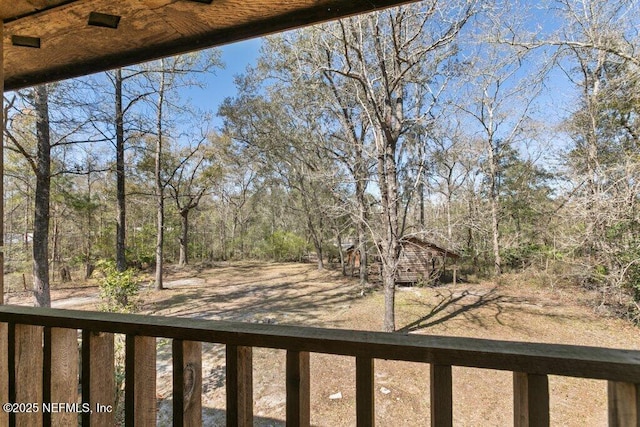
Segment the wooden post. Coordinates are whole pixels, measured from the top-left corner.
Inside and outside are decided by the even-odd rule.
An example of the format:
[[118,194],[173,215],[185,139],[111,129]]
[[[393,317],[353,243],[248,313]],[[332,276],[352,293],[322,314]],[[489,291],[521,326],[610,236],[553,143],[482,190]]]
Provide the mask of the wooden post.
[[375,412],[374,389],[374,363],[373,359],[366,357],[356,357],[356,423],[358,427],[371,427],[375,425]]
[[631,426],[636,427],[640,426],[640,387],[638,384],[610,381],[608,381],[608,425],[611,427],[622,427]]
[[310,426],[310,377],[309,352],[288,351],[286,358],[286,423],[287,427]]
[[173,427],[194,426],[202,426],[202,346],[200,342],[185,341],[174,339],[172,345],[173,351]]
[[125,373],[125,424],[133,426],[156,426],[156,338],[143,336],[127,335],[126,340]]
[[[0,111],[0,125],[3,129],[0,129],[0,205],[0,304],[4,304],[4,231],[4,138],[4,106],[2,101]],[[4,54],[3,50],[4,44],[4,24],[0,19],[0,94],[2,94],[2,100],[4,100],[3,96],[4,92]]]
[[[114,359],[114,337],[113,333],[95,332],[87,330],[82,330],[82,401],[84,405],[88,405],[92,412],[82,412],[82,426],[102,426],[115,425],[114,411],[115,405],[115,382]],[[111,412],[97,409],[108,408],[109,404],[112,408]]]
[[253,404],[252,347],[227,345],[226,350],[226,383],[227,405],[227,426],[249,427],[253,425]]
[[[76,329],[45,328],[45,337],[44,344],[45,348],[44,369],[44,381],[43,402],[48,403],[64,403],[73,404],[78,402],[78,364],[79,360],[78,343],[78,333]],[[78,424],[78,414],[72,411],[58,411],[54,409],[40,408],[44,418],[44,425],[64,426]]]
[[450,365],[444,365],[432,364],[430,367],[430,392],[431,426],[436,427],[452,427],[452,369]]
[[[13,369],[14,374],[13,381],[10,381],[11,402],[42,405],[43,399],[43,327],[39,326],[25,325],[14,325]],[[33,412],[21,411],[10,415],[15,417],[15,426],[32,426],[41,425],[43,421],[41,410],[39,405],[38,410]]]
[[549,402],[548,379],[546,375],[529,374],[518,372],[514,372],[513,377],[514,399],[514,426],[519,427],[548,427],[550,422],[549,413]]
[[[9,402],[9,359],[8,355],[9,351],[9,325],[6,323],[0,323],[0,403],[4,403]],[[7,412],[0,410],[0,425],[4,426],[9,425],[9,417]]]

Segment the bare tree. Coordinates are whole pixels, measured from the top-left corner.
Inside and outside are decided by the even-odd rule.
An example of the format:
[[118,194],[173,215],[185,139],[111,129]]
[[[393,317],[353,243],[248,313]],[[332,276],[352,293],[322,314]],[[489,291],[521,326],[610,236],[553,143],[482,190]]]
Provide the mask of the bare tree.
[[[384,231],[377,243],[382,261],[385,300],[384,331],[395,331],[395,276],[401,249],[400,242],[403,231],[401,227],[399,205],[400,197],[398,185],[398,163],[404,135],[413,126],[429,117],[429,113],[437,103],[437,96],[442,79],[435,77],[443,74],[447,58],[454,54],[453,42],[467,21],[475,12],[475,2],[452,4],[443,4],[433,1],[341,21],[337,24],[326,26],[327,36],[338,41],[337,52],[342,52],[324,69],[328,73],[343,77],[356,84],[358,100],[366,112],[371,125],[375,150],[378,189],[380,193],[381,217]],[[447,8],[447,13],[443,13],[443,8]]]
[[[475,59],[470,70],[472,83],[466,85],[459,108],[471,118],[470,129],[476,129],[475,137],[480,144],[483,160],[482,168],[486,183],[490,207],[494,275],[499,276],[502,272],[500,228],[501,210],[500,193],[501,177],[504,172],[505,156],[516,143],[524,140],[530,118],[531,108],[540,90],[544,75],[544,70],[532,71],[533,65],[527,61],[525,49],[508,47],[484,42],[475,54]],[[529,73],[522,72],[526,66]]]
[[[213,148],[204,145],[207,137],[203,137],[193,148],[185,147],[171,156],[178,162],[176,170],[168,184],[169,193],[175,202],[181,219],[181,231],[179,239],[180,246],[179,265],[184,267],[189,261],[189,234],[190,230],[189,216],[192,211],[198,207],[202,198],[220,178],[221,172],[221,167],[213,162],[213,158],[220,158],[214,154]],[[210,141],[214,144],[218,141]]]
[[176,129],[171,126],[173,121],[168,120],[169,110],[183,114],[173,114],[173,118],[187,116],[188,110],[183,106],[177,107],[176,102],[180,100],[175,90],[189,86],[203,86],[196,76],[221,65],[218,51],[209,51],[205,53],[182,55],[160,60],[149,64],[145,68],[146,86],[149,93],[155,94],[155,101],[151,109],[155,112],[154,125],[154,175],[154,195],[156,207],[156,239],[155,256],[156,260],[155,279],[155,289],[163,290],[164,237],[165,227],[165,191],[172,176],[163,176],[164,149],[166,142],[172,138],[171,131]]

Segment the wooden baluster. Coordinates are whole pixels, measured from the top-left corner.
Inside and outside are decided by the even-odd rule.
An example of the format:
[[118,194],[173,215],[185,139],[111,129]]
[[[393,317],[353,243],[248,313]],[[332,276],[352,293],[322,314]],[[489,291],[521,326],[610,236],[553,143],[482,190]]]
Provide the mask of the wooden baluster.
[[430,395],[431,425],[434,427],[452,427],[452,369],[450,365],[445,365],[431,364],[430,371]]
[[356,357],[356,422],[358,427],[367,427],[375,425],[374,380],[374,363],[373,359],[365,357]]
[[518,372],[514,372],[513,377],[514,399],[514,426],[519,427],[548,427],[550,422],[549,413],[549,398],[548,379],[547,375],[530,374]]
[[173,339],[173,423],[174,427],[191,426],[202,426],[202,346],[200,342],[185,341]]
[[294,427],[310,425],[310,377],[309,356],[309,352],[288,351],[286,358],[286,425]]
[[[110,333],[95,332],[82,330],[82,399],[83,405],[88,405],[92,412],[82,412],[82,426],[106,426],[115,425],[114,411],[115,405],[115,382],[114,359],[114,335]],[[110,406],[112,411],[103,410]]]
[[126,335],[125,373],[125,424],[133,426],[156,426],[156,338],[131,335]]
[[[56,403],[74,404],[78,402],[78,364],[79,360],[78,343],[78,333],[76,329],[45,328],[45,338],[44,343],[45,349],[44,366],[44,394],[43,399],[47,404]],[[57,411],[53,408],[41,408],[44,419],[44,425],[53,425],[60,426],[77,424],[78,414],[67,410]]]
[[40,409],[43,399],[43,327],[17,324],[13,326],[13,338],[14,348],[9,350],[13,357],[11,361],[13,376],[10,380],[10,402],[29,404],[34,403],[38,405],[38,411],[30,412],[21,412],[9,415],[14,418],[16,426],[27,426],[40,425],[43,421]]
[[[8,358],[9,350],[9,325],[6,323],[0,323],[0,403],[4,403],[9,402],[9,356]],[[0,411],[0,425],[3,426],[9,425],[9,414],[4,411]],[[0,24],[1,29],[2,24]]]
[[631,383],[608,381],[608,418],[610,427],[622,427],[631,426],[636,427],[640,426],[640,385]]
[[252,355],[252,348],[250,347],[227,345],[226,350],[226,382],[227,404],[227,425],[231,426],[248,427],[253,425],[253,398]]

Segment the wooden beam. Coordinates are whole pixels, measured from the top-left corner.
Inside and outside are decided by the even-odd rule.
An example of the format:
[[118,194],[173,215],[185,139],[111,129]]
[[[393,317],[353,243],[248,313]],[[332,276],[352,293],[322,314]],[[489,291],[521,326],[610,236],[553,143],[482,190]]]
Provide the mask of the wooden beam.
[[[2,108],[0,108],[0,141],[0,305],[4,305],[4,202],[4,100],[3,96]],[[9,347],[8,343],[9,333],[9,327],[7,323],[0,323],[0,403],[9,402],[9,374],[8,355]],[[2,42],[4,34],[4,23],[0,21],[0,94],[4,95],[4,43]],[[8,425],[9,421],[8,413],[4,411],[0,411],[0,425]]]
[[82,412],[82,426],[102,426],[115,425],[114,411],[99,411],[98,408],[115,408],[114,334],[102,332],[94,332],[84,329],[82,333],[82,379],[81,383],[82,389],[82,401],[84,405],[88,405],[91,412]]
[[127,335],[126,340],[125,373],[125,424],[133,426],[156,426],[156,337]]
[[252,347],[227,345],[226,352],[226,370],[227,422],[227,426],[250,427],[253,425],[253,387],[252,364]]
[[198,342],[186,341],[175,339],[172,344],[173,352],[173,427],[194,426],[202,426],[202,344]]
[[[0,403],[5,403],[10,401],[9,396],[9,377],[10,379],[9,370],[9,325],[6,323],[0,323]],[[5,426],[9,425],[9,417],[8,413],[4,411],[0,411],[0,425]]]
[[513,379],[514,405],[514,427],[548,427],[550,423],[548,377],[544,375],[531,374],[519,372],[513,372]]
[[611,427],[640,427],[640,387],[638,384],[608,381],[608,425]]
[[[0,132],[0,218],[0,305],[4,304],[4,227],[4,120],[4,97],[2,97],[2,105],[0,109]],[[0,20],[0,94],[4,94],[4,38],[4,23]]]
[[444,361],[453,366],[471,367],[545,375],[557,375],[640,383],[640,351],[568,345],[505,341],[415,334],[405,334],[250,323],[220,321],[199,319],[111,313],[15,306],[0,306],[0,322],[17,323],[66,328],[84,328],[109,332],[181,339],[185,340],[226,344],[233,346],[250,346],[350,356],[367,355],[372,358],[430,363]]
[[358,427],[371,427],[375,425],[375,408],[374,385],[374,359],[367,357],[356,357],[356,423]]
[[310,367],[309,362],[310,358],[308,352],[288,351],[286,357],[286,425],[289,427],[310,426]]
[[432,364],[430,368],[430,392],[431,426],[436,427],[449,427],[453,425],[452,418],[452,367],[448,365]]

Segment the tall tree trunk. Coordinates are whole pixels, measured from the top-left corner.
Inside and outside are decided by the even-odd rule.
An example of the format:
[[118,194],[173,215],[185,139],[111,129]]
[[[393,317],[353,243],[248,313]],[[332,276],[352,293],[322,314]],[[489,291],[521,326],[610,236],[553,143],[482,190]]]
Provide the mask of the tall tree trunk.
[[[358,217],[356,225],[358,244],[357,250],[359,251],[360,257],[360,262],[359,279],[360,285],[364,287],[368,281],[368,260],[367,249],[368,233],[366,226],[368,219],[368,214],[365,191],[366,182],[366,178],[363,171],[360,171],[356,180],[356,194],[358,206]],[[358,144],[359,150],[357,149],[360,165],[365,161],[362,158],[362,146]]]
[[500,253],[499,217],[499,190],[498,186],[499,176],[499,167],[498,150],[494,145],[494,143],[490,138],[488,150],[488,159],[490,170],[490,194],[491,216],[492,241],[494,264],[494,276],[500,276],[502,272],[502,265]]
[[188,242],[189,220],[189,209],[184,209],[180,212],[181,218],[181,236],[179,240],[180,246],[179,262],[179,266],[184,266],[188,264]]
[[343,249],[342,244],[342,240],[341,236],[340,231],[336,229],[335,231],[336,235],[336,239],[338,246],[339,256],[342,275],[345,276],[347,275]]
[[56,271],[60,271],[59,270],[61,263],[61,258],[59,252],[59,240],[60,236],[59,227],[59,216],[54,214],[53,216],[50,212],[49,223],[53,222],[52,227],[53,236],[51,236],[50,244],[51,252],[50,250],[51,255],[50,260],[51,258],[50,281],[55,283],[56,277]]
[[116,167],[117,189],[117,198],[116,245],[116,267],[119,272],[123,272],[126,268],[126,206],[125,183],[125,159],[124,136],[124,125],[122,95],[122,86],[123,84],[122,71],[120,68],[115,70],[115,111],[116,133]]
[[92,184],[91,180],[92,170],[92,164],[89,158],[87,168],[87,189],[88,199],[87,222],[86,242],[85,265],[85,279],[89,279],[93,273],[94,267],[92,263],[92,243],[94,236],[92,232],[93,228],[93,208],[91,204],[92,200]]
[[[325,72],[324,76],[329,84],[333,95],[339,108],[339,113],[338,117],[341,123],[344,132],[353,148],[353,167],[352,172],[355,183],[357,205],[357,209],[355,221],[357,236],[357,249],[360,255],[360,264],[359,277],[361,286],[365,286],[368,280],[368,271],[367,240],[368,232],[366,228],[368,217],[368,212],[365,191],[368,178],[368,173],[366,163],[364,156],[364,128],[359,136],[354,119],[351,111],[347,107],[347,103],[340,91],[338,86],[330,73]],[[351,274],[353,274],[353,261],[351,264]]]
[[[311,235],[312,241],[317,254],[317,267],[320,272],[324,269],[323,253],[322,244],[322,238],[320,234],[316,229],[313,223],[311,216],[312,215],[307,204],[304,202],[305,209],[307,212],[307,224],[308,230]],[[305,198],[304,194],[302,197]]]
[[[425,209],[424,196],[425,190],[424,183],[421,178],[421,180],[418,186],[419,208],[419,222],[420,226],[424,229],[425,223]],[[448,221],[448,227],[450,231],[450,221]],[[448,216],[448,220],[451,218]]]
[[51,149],[48,104],[48,90],[46,85],[41,85],[34,88],[34,97],[36,113],[37,148],[37,159],[33,245],[33,269],[35,306],[51,307],[50,293],[48,254],[49,223],[50,217],[50,180],[51,176],[50,163]]
[[[155,285],[156,290],[163,290],[163,255],[164,233],[164,187],[161,176],[161,167],[163,135],[163,111],[165,83],[165,75],[162,70],[160,77],[160,83],[158,92],[157,115],[157,132],[155,162],[155,192],[157,207],[157,228]],[[164,61],[161,59],[161,69],[164,69]]]
[[380,184],[385,234],[382,240],[381,256],[383,267],[383,284],[385,300],[385,309],[383,327],[384,331],[389,332],[395,331],[395,279],[400,249],[398,215],[398,193],[397,174],[395,158],[396,148],[396,140],[392,138],[388,139],[382,135],[378,135],[378,172]]

